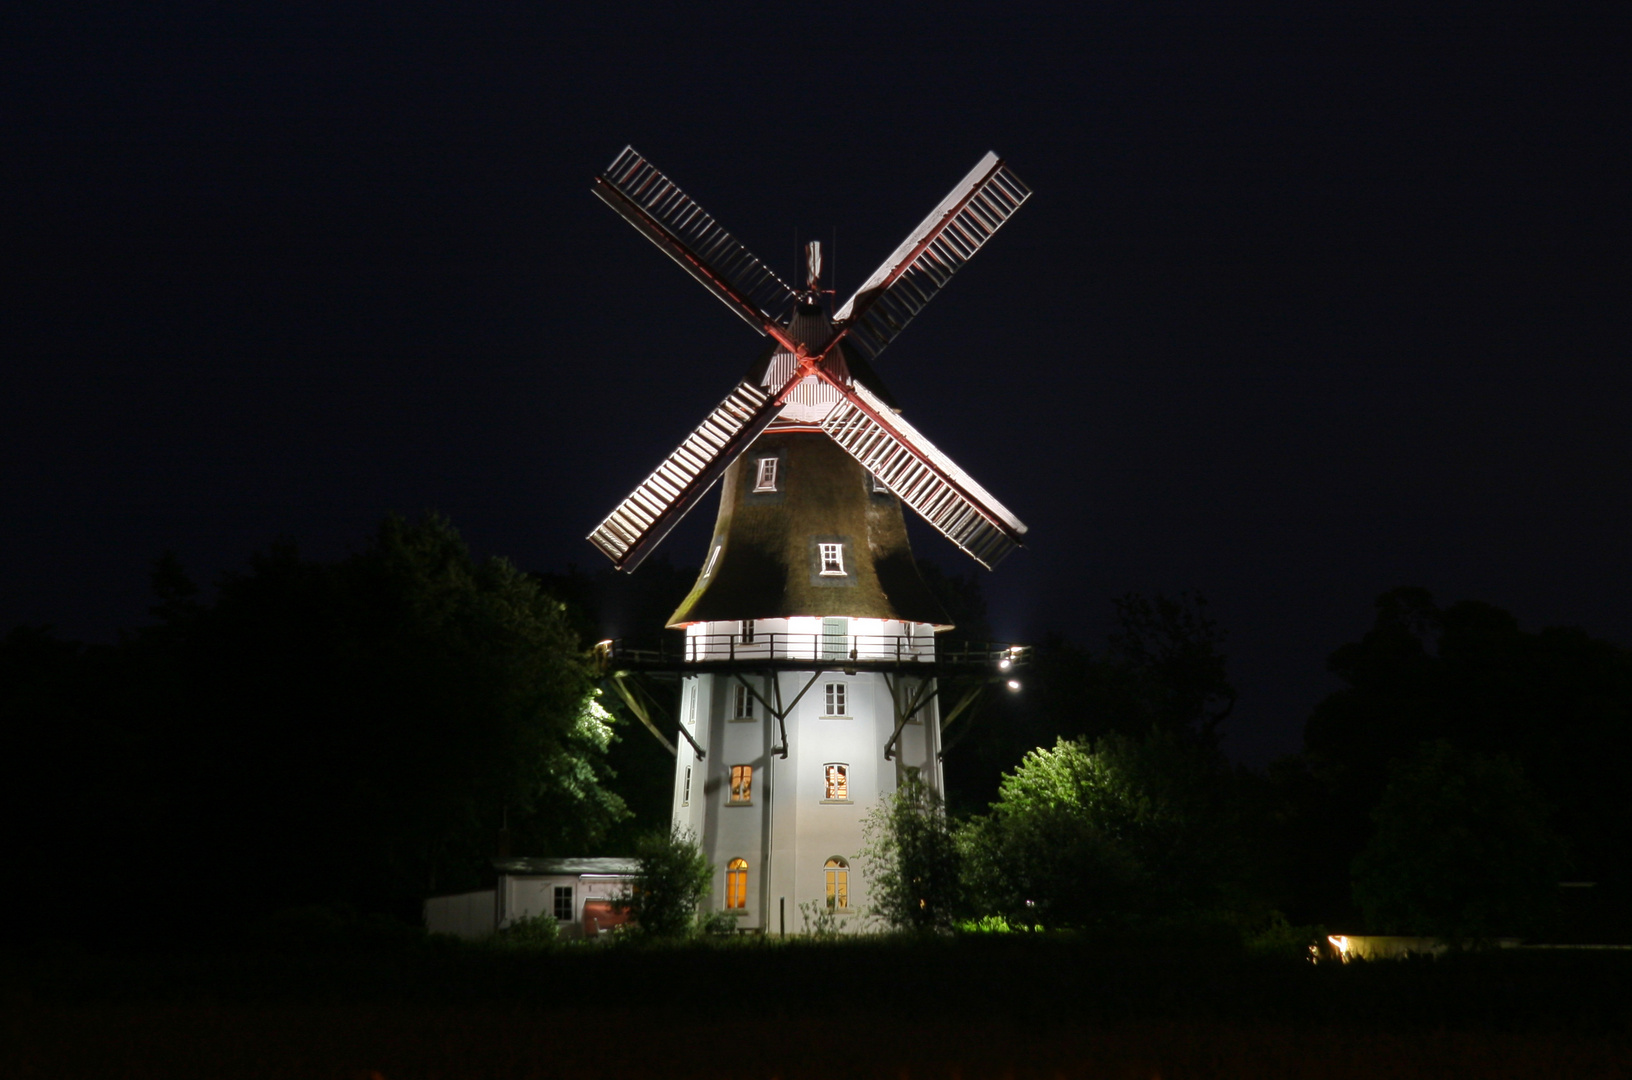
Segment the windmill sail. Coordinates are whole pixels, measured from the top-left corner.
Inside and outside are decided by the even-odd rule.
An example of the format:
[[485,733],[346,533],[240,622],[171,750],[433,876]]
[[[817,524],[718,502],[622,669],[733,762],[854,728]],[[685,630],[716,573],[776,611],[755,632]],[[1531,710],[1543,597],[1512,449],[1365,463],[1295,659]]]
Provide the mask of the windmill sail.
[[737,385],[692,434],[587,537],[621,570],[632,571],[706,493],[735,458],[759,436],[777,415],[781,407],[766,389],[745,381]]
[[674,183],[631,147],[626,147],[596,181],[593,192],[761,334],[772,332],[784,319],[798,298],[793,291]]
[[936,529],[979,562],[991,569],[1018,545],[1027,530],[1024,524],[939,450],[859,382],[845,391],[845,399],[824,418],[821,428]]
[[873,360],[948,281],[1029,197],[1032,191],[990,151],[958,184],[840,309],[834,320],[849,329],[848,339]]

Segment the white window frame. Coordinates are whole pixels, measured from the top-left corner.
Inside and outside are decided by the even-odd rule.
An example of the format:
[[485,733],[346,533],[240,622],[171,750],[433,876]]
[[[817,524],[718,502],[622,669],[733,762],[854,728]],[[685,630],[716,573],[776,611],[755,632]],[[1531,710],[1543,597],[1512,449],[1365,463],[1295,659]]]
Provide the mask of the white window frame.
[[771,492],[777,491],[778,456],[767,456],[757,459],[755,484],[753,488],[754,493]]
[[843,682],[831,682],[824,685],[824,712],[822,716],[836,718],[847,717],[851,715],[848,711],[848,685]]
[[[848,763],[836,762],[828,762],[823,764],[823,803],[852,803],[849,793],[848,782]],[[832,776],[833,769],[839,770],[839,794],[835,795]]]
[[741,620],[739,626],[739,644],[753,644],[755,637],[755,624],[754,620]]
[[891,493],[888,487],[877,473],[870,473],[871,481],[871,489],[872,493]]
[[[748,887],[749,883],[748,873],[749,865],[747,860],[739,856],[728,861],[726,869],[726,893],[724,910],[729,913],[741,915],[747,914]],[[736,904],[731,903],[733,899],[739,900]]]
[[712,574],[724,544],[716,544],[713,548],[702,576],[706,579]]
[[738,682],[734,687],[732,720],[739,721],[750,721],[755,719],[753,692],[746,686]]
[[844,567],[843,544],[839,543],[819,542],[820,576],[846,576],[846,571]]
[[[572,922],[575,915],[575,898],[573,885],[557,885],[553,887],[552,900],[552,912],[557,921]],[[562,906],[563,894],[566,902],[565,907],[566,913],[562,915]]]
[[[726,786],[727,806],[752,806],[753,765],[749,764],[728,766],[728,782]],[[739,770],[746,770],[746,783],[742,785],[744,792],[743,797],[737,799],[737,791],[736,778]]]
[[684,771],[681,807],[689,806],[691,789],[693,766],[687,766]]
[[[848,904],[850,897],[848,878],[849,865],[843,856],[832,856],[824,864],[824,899],[830,912],[845,913],[850,911]],[[840,894],[846,902],[841,906],[837,902]]]

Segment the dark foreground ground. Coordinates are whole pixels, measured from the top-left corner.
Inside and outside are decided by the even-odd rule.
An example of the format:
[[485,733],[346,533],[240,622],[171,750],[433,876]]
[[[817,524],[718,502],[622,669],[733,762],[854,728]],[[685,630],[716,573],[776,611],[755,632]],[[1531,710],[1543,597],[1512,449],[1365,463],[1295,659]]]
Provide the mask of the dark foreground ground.
[[1498,953],[1406,962],[1322,964],[1202,948],[1116,946],[1066,939],[1000,938],[921,943],[731,944],[662,949],[606,948],[524,952],[421,943],[112,957],[65,954],[12,958],[6,971],[0,1077],[324,1077],[397,1080],[492,1077],[958,1078],[1411,1077],[1627,1077],[1632,1069],[1632,953]]

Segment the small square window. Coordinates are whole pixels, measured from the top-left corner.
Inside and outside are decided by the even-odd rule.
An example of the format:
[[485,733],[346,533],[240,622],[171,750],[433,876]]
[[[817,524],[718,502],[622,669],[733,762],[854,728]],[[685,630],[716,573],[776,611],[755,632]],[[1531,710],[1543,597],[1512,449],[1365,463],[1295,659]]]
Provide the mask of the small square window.
[[778,466],[778,457],[759,457],[757,464],[754,492],[771,492],[776,490]]
[[825,576],[841,576],[845,574],[842,543],[820,543],[821,574]]
[[831,801],[848,801],[848,765],[843,763],[829,763],[824,766],[824,799]]
[[847,685],[843,683],[828,683],[825,687],[825,716],[847,716]]
[[555,886],[553,893],[553,911],[555,919],[562,921],[572,921],[574,914],[574,890],[572,886]]
[[730,770],[730,776],[729,803],[738,805],[749,804],[751,800],[752,765],[733,765]]
[[748,687],[739,684],[734,687],[734,719],[752,719],[754,715],[754,698]]

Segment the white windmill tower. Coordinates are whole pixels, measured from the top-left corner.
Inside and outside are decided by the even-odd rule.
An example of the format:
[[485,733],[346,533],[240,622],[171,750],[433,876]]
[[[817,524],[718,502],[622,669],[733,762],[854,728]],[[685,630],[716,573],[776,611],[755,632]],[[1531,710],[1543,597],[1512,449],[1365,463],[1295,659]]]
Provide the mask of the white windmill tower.
[[[719,514],[700,577],[667,625],[687,632],[683,656],[607,643],[606,660],[615,671],[671,672],[681,679],[673,821],[696,831],[715,870],[713,906],[739,916],[742,928],[777,931],[797,922],[799,904],[813,901],[839,913],[863,909],[867,885],[852,866],[866,812],[912,772],[939,792],[942,731],[974,697],[942,709],[939,678],[955,670],[1006,671],[1022,650],[992,646],[937,651],[934,634],[951,626],[913,563],[901,508],[905,503],[982,565],[992,567],[1022,541],[1026,526],[903,419],[869,364],[1031,194],[996,155],[988,153],[831,317],[821,306],[819,244],[808,244],[805,290],[790,289],[680,189],[630,147],[595,181],[595,193],[772,343],[720,405],[588,538],[622,570],[632,571],[717,481],[723,480]],[[639,697],[615,682],[661,740]]]

